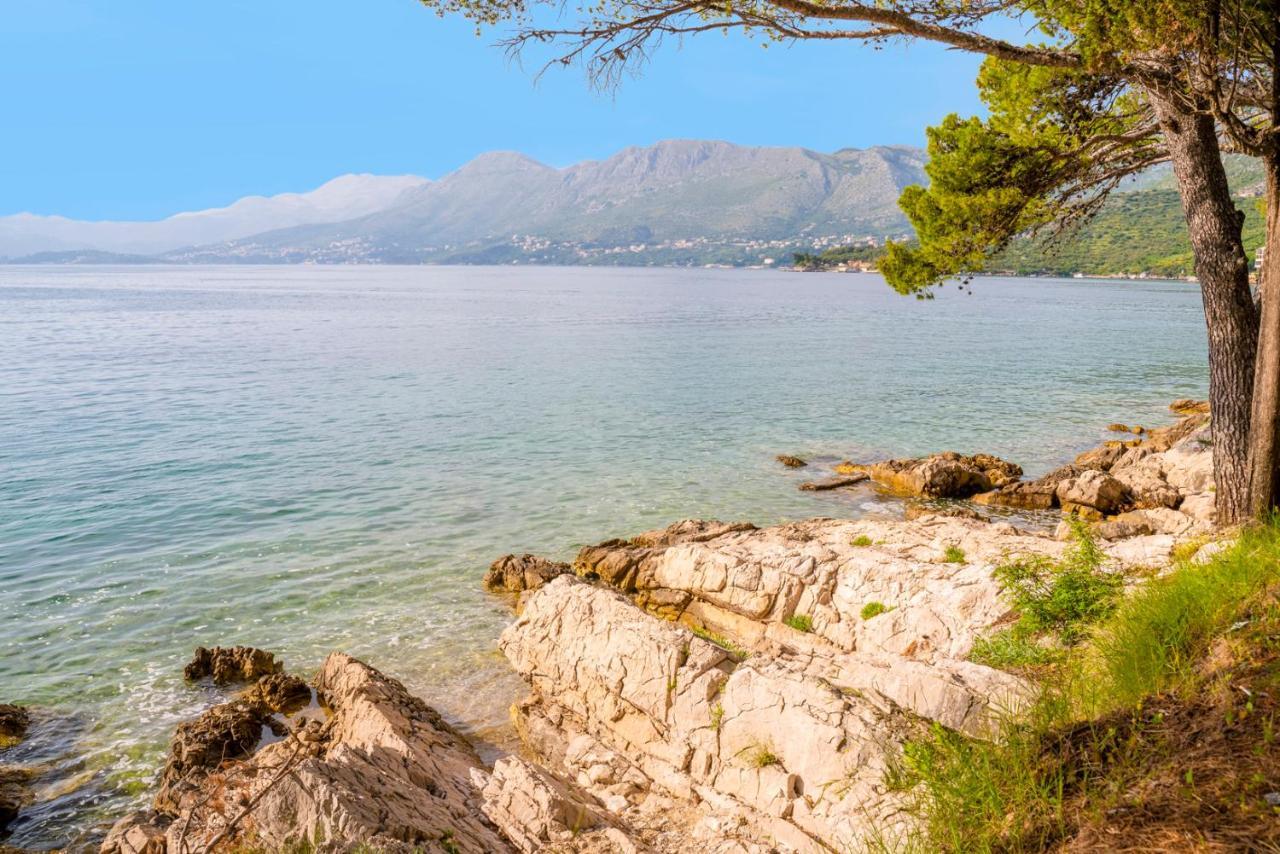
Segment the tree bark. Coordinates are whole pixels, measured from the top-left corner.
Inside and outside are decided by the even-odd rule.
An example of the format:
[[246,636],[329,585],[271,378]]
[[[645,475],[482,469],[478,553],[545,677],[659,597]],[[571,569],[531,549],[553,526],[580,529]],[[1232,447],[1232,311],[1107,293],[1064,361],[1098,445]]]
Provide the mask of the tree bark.
[[1273,153],[1263,158],[1266,169],[1266,233],[1264,258],[1259,274],[1259,292],[1261,312],[1255,375],[1250,456],[1251,462],[1251,516],[1262,520],[1270,515],[1280,493],[1280,458],[1280,439],[1278,435],[1280,408],[1280,157]]
[[1207,111],[1193,110],[1171,98],[1149,93],[1170,153],[1195,259],[1195,270],[1200,283],[1208,333],[1212,427],[1217,516],[1219,524],[1233,524],[1248,518],[1253,510],[1251,499],[1250,439],[1255,359],[1258,343],[1258,313],[1251,296],[1247,260],[1242,241],[1243,214],[1235,207],[1228,185],[1214,121]]

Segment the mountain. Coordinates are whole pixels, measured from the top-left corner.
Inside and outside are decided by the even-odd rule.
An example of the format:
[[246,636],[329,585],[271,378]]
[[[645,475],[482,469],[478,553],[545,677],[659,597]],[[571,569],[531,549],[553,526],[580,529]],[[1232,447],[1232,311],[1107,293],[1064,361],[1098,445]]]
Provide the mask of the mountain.
[[169,260],[187,262],[507,262],[580,263],[585,262],[692,263],[720,259],[740,263],[801,246],[811,247],[906,233],[907,224],[896,204],[902,187],[923,180],[924,151],[906,146],[847,149],[828,154],[797,148],[746,147],[723,142],[674,140],[624,150],[606,159],[556,169],[514,152],[486,153],[439,180],[409,189],[387,208],[342,222],[291,227],[166,254]]
[[246,197],[226,207],[178,214],[160,221],[147,222],[79,221],[57,216],[41,216],[27,213],[0,217],[0,257],[36,256],[42,253],[80,253],[86,250],[127,256],[154,255],[187,246],[232,240],[283,227],[342,221],[360,217],[388,207],[405,193],[422,187],[428,182],[415,176],[376,176],[366,174],[341,176],[310,192]]

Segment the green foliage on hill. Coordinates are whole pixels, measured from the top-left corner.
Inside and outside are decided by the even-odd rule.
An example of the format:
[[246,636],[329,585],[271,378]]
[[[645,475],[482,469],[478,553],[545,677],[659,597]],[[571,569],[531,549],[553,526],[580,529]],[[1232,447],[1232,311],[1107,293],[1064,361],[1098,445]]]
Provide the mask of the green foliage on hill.
[[[1193,276],[1194,264],[1178,192],[1170,187],[1171,175],[1158,173],[1143,181],[1139,189],[1115,194],[1093,220],[1055,239],[1021,237],[989,262],[989,272],[1023,275],[1134,275],[1143,273],[1173,278]],[[794,265],[809,270],[829,269],[852,260],[879,260],[884,250],[879,247],[860,246],[839,248],[816,254],[797,253]],[[1252,262],[1264,241],[1264,222],[1255,197],[1237,196],[1237,206],[1245,213],[1244,244]],[[1260,175],[1251,160],[1229,162],[1229,172],[1233,186],[1251,194]]]
[[[1193,275],[1193,258],[1177,191],[1166,189],[1151,189],[1115,195],[1092,221],[1055,243],[1027,238],[1019,239],[991,262],[989,269],[994,272],[1065,275],[1079,272],[1089,275],[1137,274],[1145,272],[1160,276],[1179,277]],[[1246,215],[1244,242],[1252,260],[1257,248],[1263,244],[1262,218],[1253,199],[1239,199],[1237,203]]]

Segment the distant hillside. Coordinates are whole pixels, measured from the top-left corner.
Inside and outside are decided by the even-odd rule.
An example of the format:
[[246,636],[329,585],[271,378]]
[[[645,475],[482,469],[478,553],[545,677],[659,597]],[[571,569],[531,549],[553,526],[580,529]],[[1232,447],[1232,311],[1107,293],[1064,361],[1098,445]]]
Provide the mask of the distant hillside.
[[[1123,191],[1115,193],[1092,221],[1052,242],[1021,238],[990,262],[988,271],[1027,275],[1071,275],[1076,273],[1101,276],[1146,274],[1176,278],[1194,275],[1194,264],[1180,200],[1170,168],[1163,165],[1133,180]],[[1256,201],[1263,188],[1264,177],[1259,162],[1251,158],[1235,156],[1227,158],[1228,176],[1239,208],[1245,212],[1244,244],[1252,262],[1264,239],[1264,224]],[[882,251],[858,245],[828,250],[817,255],[799,254],[796,264],[812,270],[832,269],[842,265],[876,259]]]
[[87,251],[126,256],[154,255],[186,246],[244,237],[286,225],[333,222],[362,216],[391,205],[403,192],[423,185],[426,180],[415,176],[344,175],[306,193],[287,193],[269,197],[249,196],[226,207],[178,214],[163,220],[147,222],[106,221],[80,221],[57,216],[43,216],[27,213],[0,217],[0,258],[44,258],[43,253],[59,253],[89,264]]
[[[1193,276],[1194,264],[1180,200],[1170,169],[1165,165],[1143,176],[1124,192],[1116,193],[1093,221],[1053,246],[1025,239],[1017,242],[992,262],[991,269],[1022,273],[1110,275],[1147,273],[1174,277]],[[1245,212],[1244,244],[1251,261],[1264,241],[1263,219],[1256,203],[1265,178],[1258,160],[1241,156],[1227,158],[1228,176],[1239,208]]]
[[755,263],[798,246],[828,246],[869,236],[900,235],[908,229],[896,201],[903,186],[923,180],[923,151],[906,147],[846,149],[828,155],[800,148],[756,148],[717,142],[674,140],[643,148],[628,148],[603,161],[590,161],[559,169],[510,151],[485,154],[441,179],[411,190],[385,210],[341,223],[290,228],[168,254],[171,260],[187,262],[592,263]]

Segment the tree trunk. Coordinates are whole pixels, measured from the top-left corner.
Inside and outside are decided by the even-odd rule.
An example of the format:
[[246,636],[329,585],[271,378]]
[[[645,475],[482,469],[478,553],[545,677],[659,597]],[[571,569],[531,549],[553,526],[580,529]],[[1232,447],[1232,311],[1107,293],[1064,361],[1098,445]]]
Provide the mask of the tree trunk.
[[1195,269],[1200,282],[1208,334],[1214,466],[1218,523],[1232,524],[1248,518],[1251,511],[1249,450],[1255,359],[1258,341],[1258,314],[1250,293],[1247,260],[1241,238],[1243,214],[1236,208],[1231,197],[1213,119],[1204,112],[1190,110],[1173,99],[1150,93],[1172,160],[1195,259]]
[[1264,258],[1259,274],[1259,291],[1261,310],[1252,412],[1251,461],[1251,512],[1254,517],[1261,519],[1270,515],[1280,493],[1279,466],[1280,439],[1278,435],[1280,408],[1280,157],[1273,153],[1263,158],[1266,169],[1266,233]]

